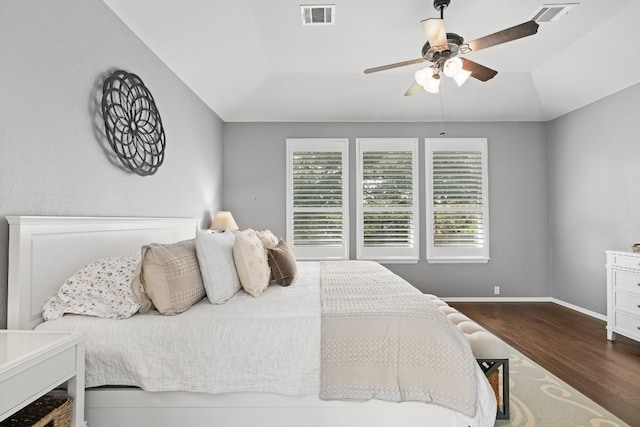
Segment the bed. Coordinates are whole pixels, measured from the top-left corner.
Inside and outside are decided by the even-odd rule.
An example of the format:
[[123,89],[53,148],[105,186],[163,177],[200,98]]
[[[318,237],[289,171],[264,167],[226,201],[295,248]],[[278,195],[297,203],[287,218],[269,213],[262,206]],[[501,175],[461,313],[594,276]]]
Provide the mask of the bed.
[[[82,330],[87,336],[87,384],[85,413],[89,427],[126,426],[224,425],[229,426],[298,426],[302,419],[307,426],[399,425],[408,426],[493,426],[496,412],[495,396],[479,368],[475,367],[473,385],[474,413],[464,413],[441,405],[419,401],[410,394],[400,403],[388,399],[337,399],[333,391],[344,387],[337,374],[332,378],[339,383],[332,389],[320,388],[327,380],[327,365],[322,358],[323,326],[335,320],[321,311],[321,298],[332,298],[341,292],[343,273],[354,266],[369,269],[368,265],[356,262],[323,265],[316,262],[299,263],[299,274],[291,286],[270,286],[259,299],[240,291],[223,305],[211,305],[205,298],[177,316],[138,314],[123,320],[103,319],[90,316],[68,315],[57,321],[42,322],[42,304],[59,289],[60,284],[85,265],[97,259],[136,251],[150,242],[169,243],[194,238],[200,222],[191,218],[7,217],[10,227],[8,309],[8,328],[13,329]],[[119,334],[118,330],[146,330],[150,328],[162,332],[136,336],[130,345],[116,347],[136,352],[134,344],[153,353],[154,340],[171,341],[165,345],[189,349],[187,341],[165,340],[169,330],[182,331],[182,340],[188,335],[209,343],[217,364],[214,369],[203,359],[166,355],[165,367],[152,364],[148,370],[164,374],[159,378],[140,378],[124,369],[117,370],[111,366],[93,369],[101,362],[92,360],[93,354],[111,352],[107,331]],[[322,296],[330,287],[319,287],[321,269],[334,272],[334,295]],[[215,393],[198,382],[203,378],[215,375],[218,384]],[[194,380],[179,388],[167,380],[173,376],[175,381],[188,377]],[[331,307],[350,309],[350,297]],[[207,331],[214,331],[217,325],[225,325],[208,340],[204,338]],[[353,337],[337,337],[333,342],[353,343]],[[306,333],[292,336],[292,325]],[[160,349],[150,360],[157,360],[166,349]],[[353,317],[348,310],[335,317]],[[193,363],[197,370],[182,371]],[[224,353],[241,355],[225,359]],[[239,312],[243,323],[235,324]]]

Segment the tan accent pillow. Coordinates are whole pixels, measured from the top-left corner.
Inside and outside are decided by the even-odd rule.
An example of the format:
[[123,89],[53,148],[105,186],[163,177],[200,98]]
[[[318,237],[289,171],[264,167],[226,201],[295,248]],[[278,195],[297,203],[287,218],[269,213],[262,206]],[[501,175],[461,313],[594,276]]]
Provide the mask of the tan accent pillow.
[[268,263],[266,251],[262,242],[254,230],[248,230],[240,232],[236,232],[236,238],[233,249],[234,260],[241,285],[246,292],[255,297],[259,297],[269,285],[270,273],[270,268]]
[[284,286],[289,286],[295,278],[297,271],[297,265],[295,256],[289,245],[284,240],[280,240],[278,244],[275,248],[268,249],[268,259],[271,270],[271,280]]
[[205,296],[205,291],[195,250],[195,238],[171,244],[150,244],[142,247],[142,258],[132,282],[132,289],[141,304],[140,312],[144,313],[154,308],[163,315],[175,315],[186,310]]

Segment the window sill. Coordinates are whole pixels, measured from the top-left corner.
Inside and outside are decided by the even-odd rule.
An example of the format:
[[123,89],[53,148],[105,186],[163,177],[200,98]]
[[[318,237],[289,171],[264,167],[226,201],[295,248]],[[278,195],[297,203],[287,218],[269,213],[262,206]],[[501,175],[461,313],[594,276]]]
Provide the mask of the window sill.
[[417,258],[359,258],[356,260],[369,261],[373,261],[377,262],[381,264],[417,264],[420,260]]
[[438,263],[443,264],[447,263],[452,264],[465,264],[465,263],[469,264],[488,263],[491,258],[434,258],[430,259],[427,259],[427,263],[432,264],[436,264]]

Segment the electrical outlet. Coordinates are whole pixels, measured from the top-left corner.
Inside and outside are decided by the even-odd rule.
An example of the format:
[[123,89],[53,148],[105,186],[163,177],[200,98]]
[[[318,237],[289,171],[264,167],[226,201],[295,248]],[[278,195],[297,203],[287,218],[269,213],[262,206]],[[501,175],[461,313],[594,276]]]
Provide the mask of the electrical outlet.
[[495,286],[494,289],[494,293],[495,295],[499,295],[500,293],[500,286]]

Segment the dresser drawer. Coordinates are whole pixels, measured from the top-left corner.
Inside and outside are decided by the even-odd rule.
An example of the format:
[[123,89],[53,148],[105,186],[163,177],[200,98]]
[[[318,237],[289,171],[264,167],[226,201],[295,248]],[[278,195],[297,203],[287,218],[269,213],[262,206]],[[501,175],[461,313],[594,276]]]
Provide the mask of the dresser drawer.
[[615,326],[620,330],[626,331],[632,336],[636,338],[640,337],[640,317],[631,316],[621,312],[616,311],[614,314],[615,316]]
[[627,311],[632,314],[640,317],[640,295],[633,295],[625,293],[618,292],[614,292],[614,306],[616,310],[621,309]]
[[622,289],[630,292],[635,293],[640,295],[640,273],[628,272],[629,271],[613,270],[614,280],[614,289]]
[[635,268],[640,269],[640,257],[631,255],[632,254],[626,254],[612,253],[610,260],[612,265],[621,267],[630,268]]

